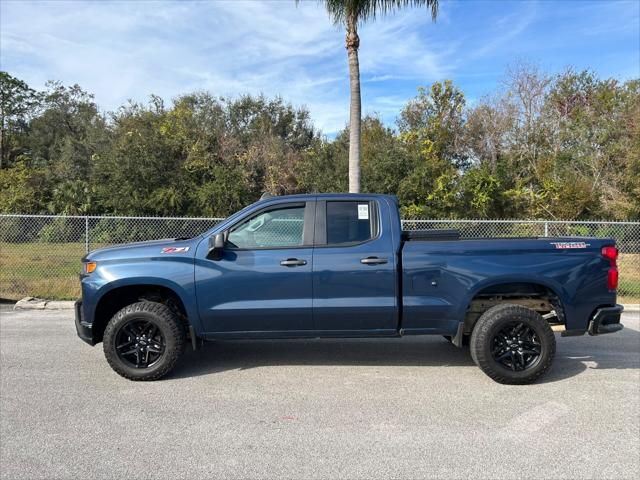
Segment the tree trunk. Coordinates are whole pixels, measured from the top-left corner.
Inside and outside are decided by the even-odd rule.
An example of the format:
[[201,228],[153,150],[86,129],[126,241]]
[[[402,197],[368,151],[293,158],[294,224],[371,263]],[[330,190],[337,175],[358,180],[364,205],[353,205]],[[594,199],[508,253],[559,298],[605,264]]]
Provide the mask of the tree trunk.
[[349,193],[360,193],[360,154],[361,132],[361,104],[360,83],[359,62],[358,57],[359,39],[357,31],[357,19],[350,17],[347,22],[347,27],[346,46],[348,54],[350,85],[350,123],[349,127],[350,131],[349,148]]

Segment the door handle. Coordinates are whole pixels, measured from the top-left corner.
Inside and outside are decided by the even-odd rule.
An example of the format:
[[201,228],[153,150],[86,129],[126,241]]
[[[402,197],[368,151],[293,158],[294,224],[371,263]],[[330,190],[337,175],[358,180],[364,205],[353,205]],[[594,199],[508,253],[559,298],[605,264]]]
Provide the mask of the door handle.
[[298,266],[302,266],[307,264],[306,260],[304,260],[293,258],[288,258],[290,259],[282,260],[280,263],[281,266],[292,267]]
[[372,257],[368,257],[360,260],[361,264],[372,265],[381,264],[385,264],[389,261],[385,258]]

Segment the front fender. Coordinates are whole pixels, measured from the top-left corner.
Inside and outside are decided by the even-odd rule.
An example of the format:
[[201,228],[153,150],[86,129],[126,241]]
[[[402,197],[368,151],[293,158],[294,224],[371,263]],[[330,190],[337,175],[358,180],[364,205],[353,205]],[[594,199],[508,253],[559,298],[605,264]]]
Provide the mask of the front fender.
[[92,324],[96,313],[96,308],[100,301],[108,292],[121,287],[146,285],[162,287],[170,289],[179,297],[183,304],[189,321],[196,333],[201,333],[201,324],[195,300],[194,277],[194,266],[192,258],[177,257],[167,260],[163,259],[158,261],[147,259],[142,261],[114,262],[101,262],[94,273],[86,276],[82,280],[83,313],[85,320]]

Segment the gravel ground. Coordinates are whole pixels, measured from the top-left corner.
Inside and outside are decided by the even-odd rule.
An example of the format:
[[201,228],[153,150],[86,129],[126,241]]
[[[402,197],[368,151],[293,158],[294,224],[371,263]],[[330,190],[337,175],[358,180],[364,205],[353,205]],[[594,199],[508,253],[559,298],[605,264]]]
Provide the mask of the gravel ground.
[[90,347],[76,338],[71,311],[4,311],[0,312],[1,389],[0,394],[0,478],[371,478],[586,478],[636,479],[640,474],[640,312],[624,314],[625,331],[601,337],[558,338],[558,352],[553,369],[539,384],[519,387],[497,385],[473,365],[467,351],[456,349],[440,337],[384,340],[244,341],[207,344],[202,351],[187,353],[171,378],[153,383],[132,383],[111,372],[99,347]]

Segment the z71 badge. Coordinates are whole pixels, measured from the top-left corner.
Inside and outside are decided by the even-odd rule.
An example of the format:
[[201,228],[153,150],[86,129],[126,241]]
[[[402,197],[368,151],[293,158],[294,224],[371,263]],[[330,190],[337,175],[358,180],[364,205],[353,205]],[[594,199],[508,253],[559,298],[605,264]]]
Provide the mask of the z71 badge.
[[166,247],[162,249],[161,253],[184,253],[188,251],[190,247]]
[[582,249],[586,248],[590,246],[590,244],[585,242],[549,242],[553,245],[554,245],[556,249]]

